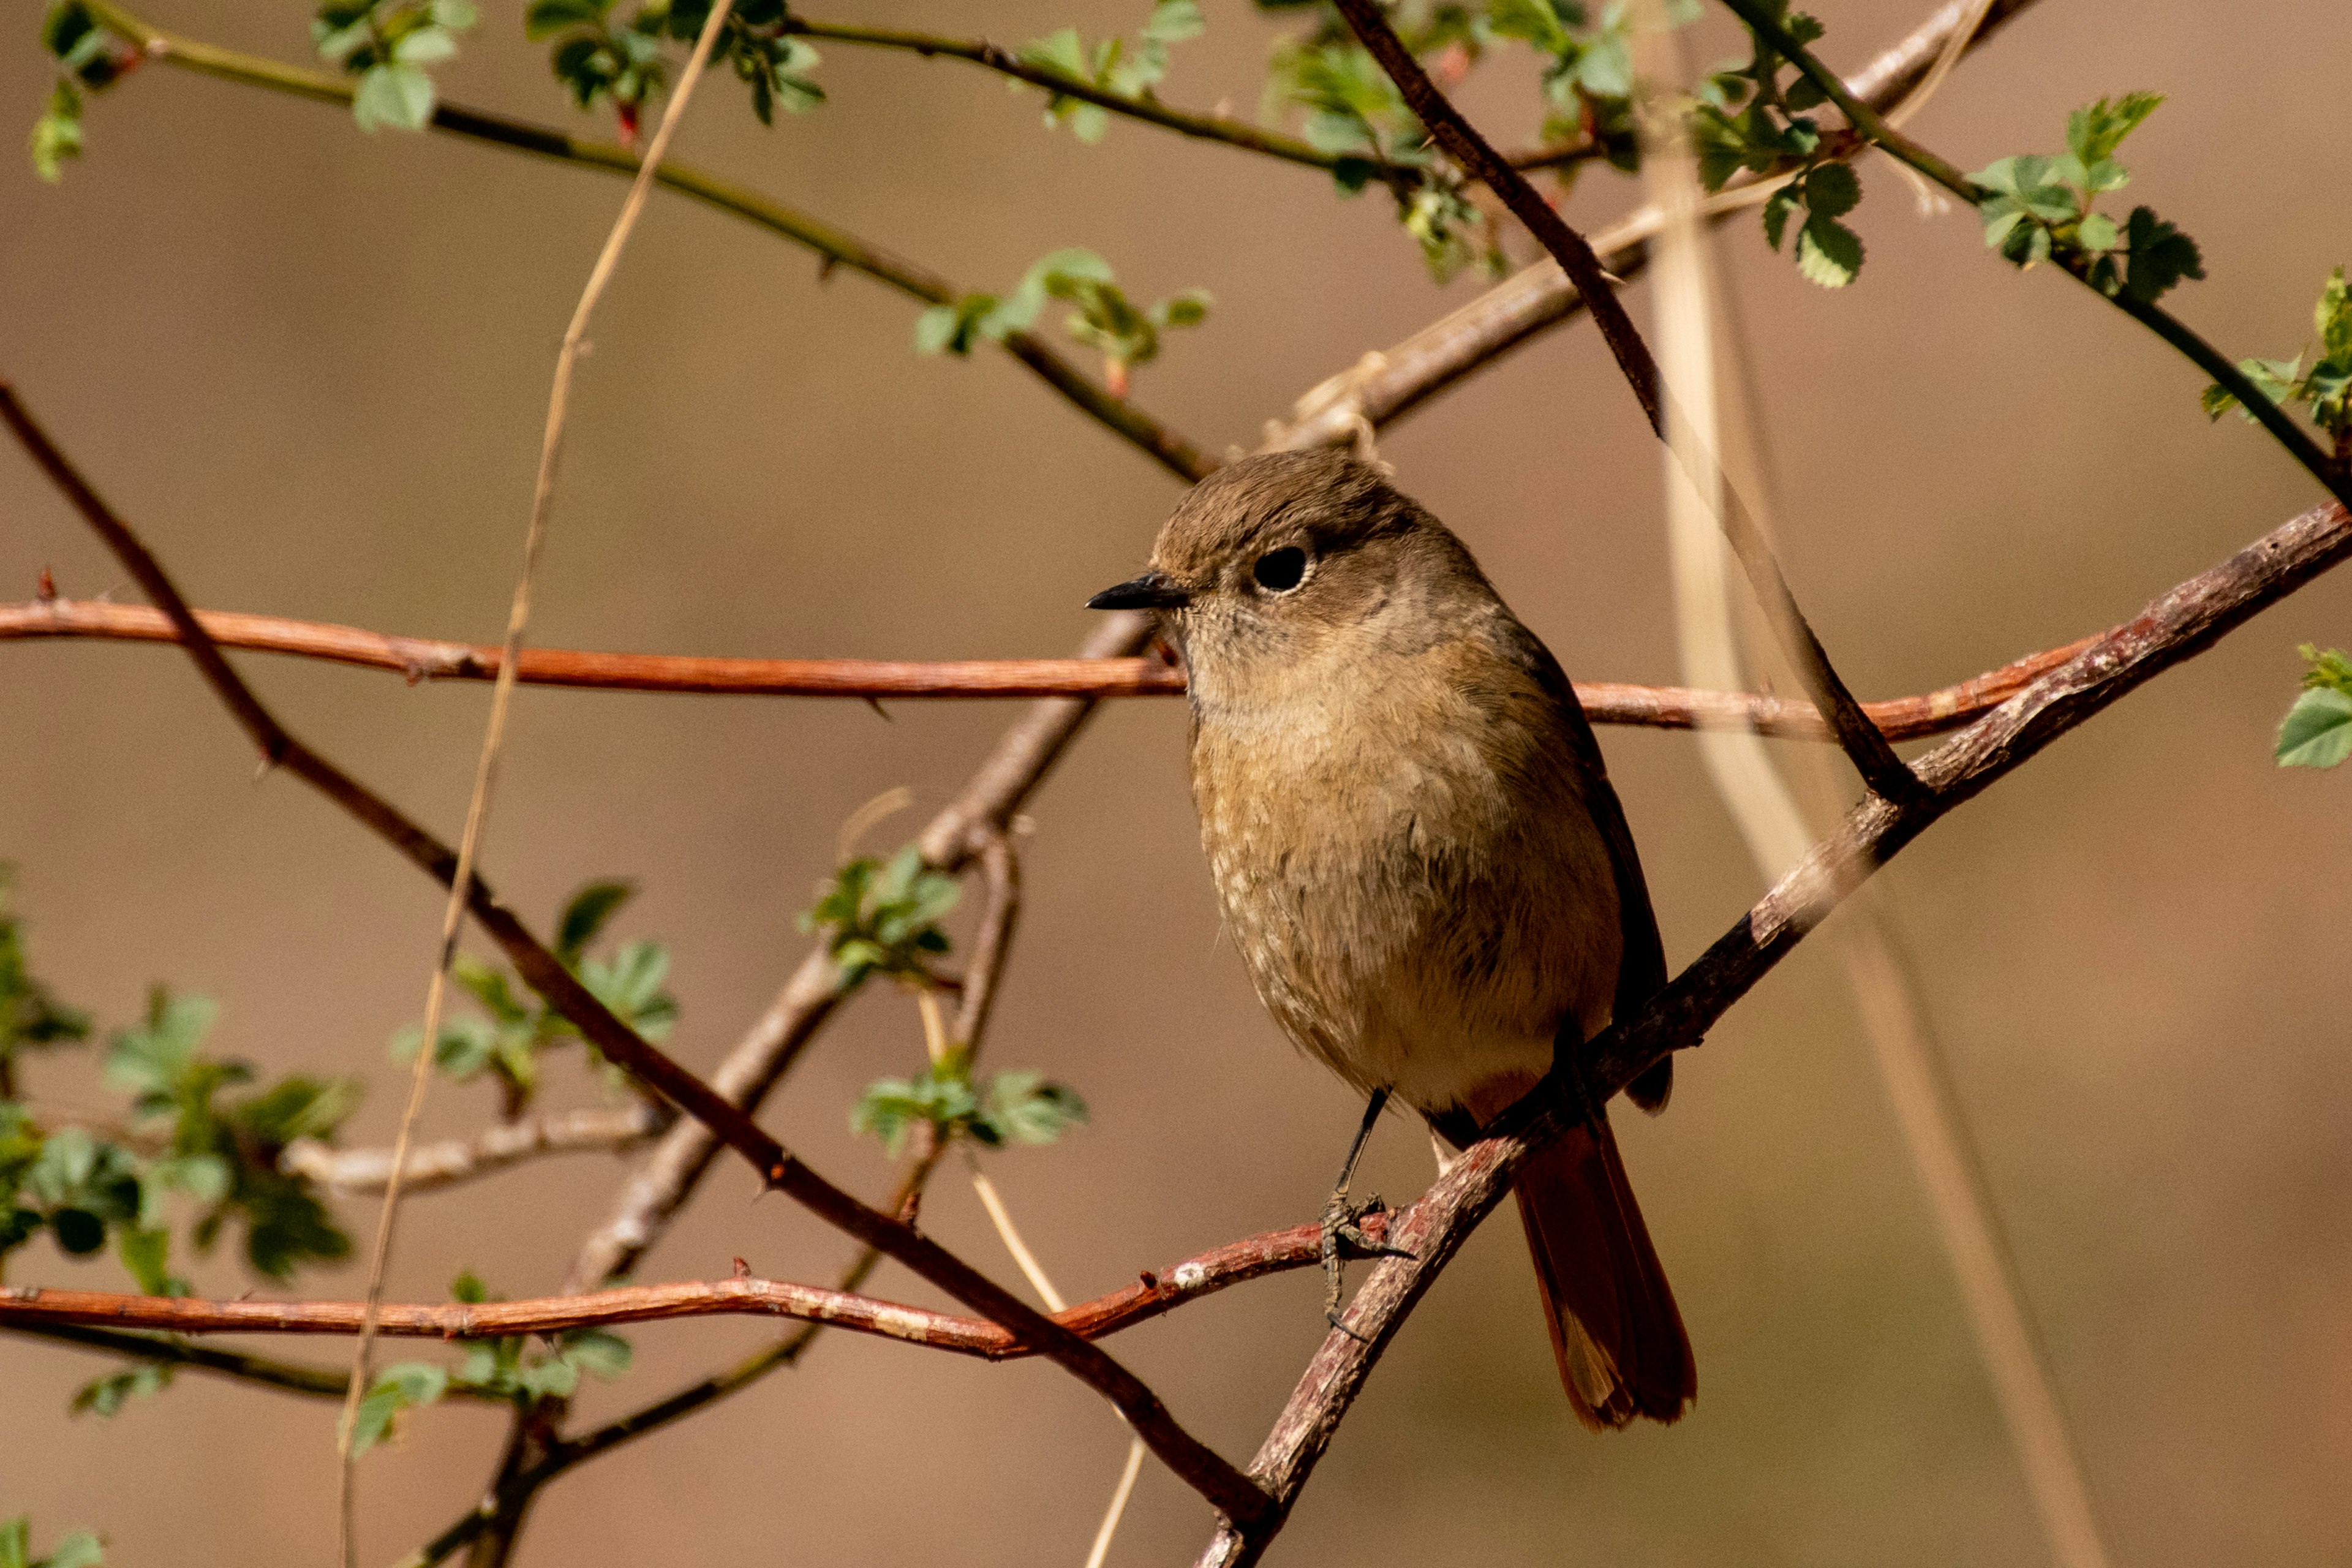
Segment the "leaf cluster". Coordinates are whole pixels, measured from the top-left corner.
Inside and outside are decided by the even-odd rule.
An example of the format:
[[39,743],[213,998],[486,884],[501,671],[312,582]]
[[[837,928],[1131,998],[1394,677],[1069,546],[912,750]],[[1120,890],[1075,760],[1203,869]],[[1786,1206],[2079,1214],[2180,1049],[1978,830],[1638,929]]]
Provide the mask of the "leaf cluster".
[[[562,1015],[543,1000],[510,983],[507,972],[465,952],[452,962],[451,977],[481,1009],[445,1020],[436,1048],[436,1068],[462,1083],[489,1073],[501,1090],[503,1113],[519,1115],[541,1086],[542,1052],[578,1041],[615,1090],[626,1081]],[[672,958],[665,946],[645,939],[624,943],[607,959],[592,958],[587,951],[636,891],[633,883],[611,879],[587,883],[569,899],[559,918],[552,952],[598,1000],[639,1035],[656,1045],[667,1039],[677,1018],[677,1002],[665,987]],[[394,1037],[394,1059],[411,1058],[422,1040],[422,1026],[411,1025]]]
[[[1833,156],[1840,146],[1825,135],[1811,112],[1827,101],[1821,88],[1799,69],[1783,81],[1795,64],[1767,37],[1751,28],[1752,56],[1746,65],[1718,68],[1701,86],[1689,121],[1700,177],[1707,190],[1718,190],[1740,170],[1758,174],[1788,172],[1790,176],[1768,199],[1761,213],[1766,238],[1780,250],[1795,221],[1794,258],[1801,276],[1825,289],[1852,284],[1864,262],[1864,246],[1859,234],[1842,220],[1862,199],[1855,172]],[[1773,15],[1798,46],[1810,46],[1824,35],[1822,25],[1810,15],[1788,12],[1785,0],[1778,0]]]
[[868,1086],[851,1110],[850,1126],[854,1133],[877,1135],[894,1160],[901,1153],[909,1132],[918,1125],[928,1125],[939,1147],[961,1136],[989,1148],[1055,1143],[1068,1128],[1088,1121],[1087,1107],[1075,1089],[1025,1068],[996,1073],[983,1094],[971,1078],[969,1052],[950,1049],[914,1079],[881,1079]]
[[1048,300],[1063,300],[1077,307],[1063,323],[1071,337],[1102,354],[1113,395],[1125,395],[1131,369],[1160,355],[1165,332],[1198,325],[1205,320],[1213,300],[1204,289],[1187,289],[1146,306],[1139,306],[1122,291],[1108,263],[1091,250],[1066,247],[1039,258],[1009,294],[974,293],[923,311],[914,328],[914,345],[918,353],[967,355],[979,340],[997,341],[1032,328]]
[[[551,60],[554,75],[583,110],[602,101],[610,103],[625,136],[635,142],[644,108],[666,87],[672,68],[664,51],[665,42],[693,43],[709,19],[711,0],[656,0],[639,7],[626,23],[615,23],[613,0],[532,0],[525,14],[525,35],[533,41],[554,39]],[[809,74],[819,63],[818,51],[792,31],[790,13],[782,0],[737,0],[714,47],[713,60],[730,67],[750,89],[753,111],[762,124],[772,125],[778,106],[792,114],[810,111],[825,100],[823,89]]]
[[425,67],[449,59],[457,52],[457,36],[474,26],[478,16],[470,0],[324,0],[314,15],[310,31],[320,57],[358,79],[352,101],[353,118],[362,130],[372,132],[382,126],[420,132],[431,121],[436,100],[436,87]]
[[80,156],[83,146],[82,116],[85,92],[106,89],[136,63],[136,52],[111,35],[80,0],[61,0],[45,16],[40,34],[42,46],[56,61],[57,78],[43,115],[36,121],[29,138],[29,153],[37,176],[53,184],[61,181],[63,159]]
[[[2347,289],[2345,268],[2338,266],[2331,275],[2314,310],[2316,353],[2308,346],[2292,360],[2245,359],[2237,366],[2260,392],[2282,407],[2303,404],[2315,425],[2336,439],[2339,448],[2352,435],[2352,289]],[[2240,405],[2236,395],[2217,384],[2206,388],[2200,402],[2213,419]],[[2303,367],[2306,354],[2314,360],[2308,371]],[[2253,415],[2241,407],[2240,412],[2251,422]]]
[[[1133,41],[1117,37],[1104,39],[1088,50],[1076,28],[1069,26],[1027,43],[1018,50],[1018,58],[1027,65],[1055,73],[1105,93],[1135,101],[1152,99],[1151,89],[1167,75],[1170,66],[1169,46],[1199,37],[1206,27],[1198,0],[1155,0],[1151,13]],[[1043,121],[1049,130],[1066,121],[1079,141],[1091,144],[1101,141],[1112,116],[1100,105],[1049,92]],[[1027,84],[1013,83],[1016,91]]]
[[37,1558],[31,1553],[29,1516],[20,1516],[0,1523],[0,1568],[94,1568],[104,1562],[103,1544],[95,1533],[86,1531],[72,1531],[59,1540],[47,1554]]
[[[565,1331],[538,1344],[522,1336],[459,1339],[463,1358],[456,1367],[413,1361],[387,1366],[362,1400],[352,1435],[352,1454],[360,1456],[391,1435],[401,1413],[436,1404],[454,1387],[507,1399],[521,1409],[545,1398],[568,1398],[575,1393],[583,1373],[608,1381],[623,1376],[630,1367],[633,1351],[627,1341],[609,1331],[589,1328]],[[451,1299],[467,1304],[497,1300],[470,1270],[452,1281]]]
[[[232,1220],[244,1226],[246,1259],[260,1275],[283,1283],[304,1265],[342,1258],[351,1246],[306,1179],[278,1170],[279,1156],[298,1138],[329,1138],[359,1103],[359,1080],[292,1075],[258,1092],[230,1099],[223,1091],[254,1079],[248,1063],[209,1056],[201,1048],[216,1015],[214,1004],[201,996],[175,997],[158,987],[141,1025],[115,1035],[104,1067],[108,1084],[131,1097],[126,1128],[110,1131],[71,1124],[46,1129],[25,1104],[0,1100],[0,1260],[46,1229],[68,1256],[93,1256],[112,1238],[119,1258],[143,1291],[162,1295],[184,1294],[187,1284],[171,1271],[171,1199],[183,1194],[200,1205],[189,1237],[197,1252],[208,1252]],[[130,1379],[112,1390],[86,1389],[77,1406],[110,1413],[131,1393],[152,1392],[161,1383]]]
[[2299,650],[2308,666],[2302,678],[2303,690],[2281,721],[2273,757],[2278,766],[2336,767],[2352,756],[2352,661],[2343,651],[2304,645]]
[[803,932],[824,933],[826,950],[835,966],[836,989],[846,994],[870,975],[878,973],[929,984],[928,957],[950,951],[949,939],[937,923],[959,902],[961,889],[955,878],[925,866],[917,847],[908,844],[885,866],[869,858],[853,858],[817,889],[817,903],[796,918]]
[[2150,304],[2182,281],[2205,277],[2196,242],[2145,206],[2135,207],[2124,223],[2095,209],[2098,196],[2128,184],[2130,174],[2115,156],[2122,142],[2164,100],[2159,93],[2132,92],[2075,110],[2068,118],[2065,153],[2053,156],[2029,154],[2001,158],[1971,177],[1990,193],[1978,205],[1987,244],[2021,269],[2050,259],[2083,276],[2111,299],[2119,295]]
[[92,1023],[87,1013],[58,1003],[47,987],[30,973],[20,927],[8,904],[8,891],[15,868],[0,862],[0,1100],[12,1097],[16,1058],[18,1051],[75,1044],[87,1040]]
[[[1582,142],[1591,144],[1613,166],[1628,172],[1639,169],[1640,136],[1633,111],[1633,6],[1624,0],[1612,0],[1594,24],[1576,0],[1488,0],[1483,30],[1492,37],[1521,40],[1546,59],[1541,82],[1548,111],[1539,137],[1547,143]],[[1698,15],[1697,0],[1671,0],[1666,8],[1670,25],[1685,25]],[[1560,169],[1563,184],[1571,179],[1579,165],[1570,163]]]

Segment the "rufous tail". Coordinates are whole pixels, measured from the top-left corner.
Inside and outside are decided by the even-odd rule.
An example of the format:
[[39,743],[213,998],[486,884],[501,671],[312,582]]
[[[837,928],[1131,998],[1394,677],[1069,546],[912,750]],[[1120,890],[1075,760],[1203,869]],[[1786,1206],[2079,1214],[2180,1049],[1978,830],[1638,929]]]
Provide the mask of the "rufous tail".
[[1628,1183],[1613,1136],[1604,1120],[1577,1129],[1537,1154],[1517,1174],[1516,1189],[1563,1384],[1580,1419],[1596,1430],[1621,1428],[1638,1415],[1664,1423],[1676,1420],[1696,1393],[1695,1360],[1679,1312]]

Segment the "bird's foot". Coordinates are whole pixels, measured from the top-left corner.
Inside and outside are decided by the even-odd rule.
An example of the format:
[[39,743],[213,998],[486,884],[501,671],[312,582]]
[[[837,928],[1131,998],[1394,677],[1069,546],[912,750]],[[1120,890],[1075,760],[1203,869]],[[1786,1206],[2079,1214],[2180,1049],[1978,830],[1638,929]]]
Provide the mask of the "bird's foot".
[[1364,1218],[1390,1213],[1377,1195],[1360,1205],[1350,1205],[1343,1189],[1331,1194],[1320,1219],[1319,1257],[1326,1281],[1325,1314],[1330,1326],[1362,1341],[1343,1321],[1344,1271],[1343,1246],[1355,1248],[1360,1256],[1414,1258],[1415,1253],[1369,1234],[1361,1226]]

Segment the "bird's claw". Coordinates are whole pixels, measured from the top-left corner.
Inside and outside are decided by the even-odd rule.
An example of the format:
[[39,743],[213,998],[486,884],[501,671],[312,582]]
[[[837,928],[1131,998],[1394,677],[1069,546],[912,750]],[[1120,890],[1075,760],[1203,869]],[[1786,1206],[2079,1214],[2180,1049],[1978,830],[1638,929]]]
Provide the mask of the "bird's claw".
[[1354,1247],[1362,1256],[1414,1258],[1412,1250],[1393,1245],[1363,1230],[1361,1221],[1375,1214],[1387,1215],[1386,1206],[1377,1195],[1360,1205],[1350,1205],[1343,1191],[1333,1193],[1320,1218],[1319,1257],[1326,1281],[1325,1314],[1330,1325],[1361,1342],[1367,1342],[1343,1321],[1344,1268],[1343,1246]]

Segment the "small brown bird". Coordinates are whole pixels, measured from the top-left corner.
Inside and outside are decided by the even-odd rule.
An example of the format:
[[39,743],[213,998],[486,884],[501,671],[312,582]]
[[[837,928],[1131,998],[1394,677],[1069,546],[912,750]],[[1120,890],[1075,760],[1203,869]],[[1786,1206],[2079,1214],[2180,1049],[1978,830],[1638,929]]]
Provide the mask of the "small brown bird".
[[[1515,618],[1455,535],[1364,463],[1324,452],[1264,455],[1231,463],[1190,492],[1160,534],[1147,573],[1095,596],[1088,607],[1155,610],[1189,669],[1191,784],[1225,921],[1260,997],[1289,1038],[1371,1098],[1324,1224],[1336,1314],[1339,1237],[1365,1242],[1346,1189],[1367,1134],[1392,1093],[1459,1148],[1552,1068],[1556,1041],[1570,1050],[1664,984],[1664,957],[1635,849],[1591,731],[1569,682],[1546,647]],[[1516,1188],[1562,1380],[1579,1416],[1595,1428],[1678,1417],[1696,1386],[1689,1342],[1626,1178],[1604,1111],[1523,1167]],[[1638,1104],[1661,1109],[1672,1082],[1664,1061],[1628,1089]]]

